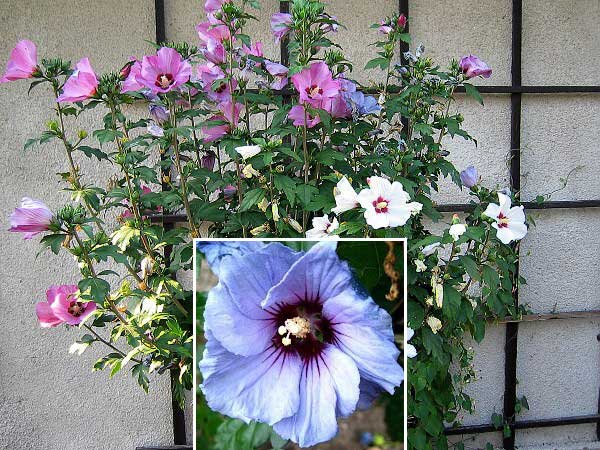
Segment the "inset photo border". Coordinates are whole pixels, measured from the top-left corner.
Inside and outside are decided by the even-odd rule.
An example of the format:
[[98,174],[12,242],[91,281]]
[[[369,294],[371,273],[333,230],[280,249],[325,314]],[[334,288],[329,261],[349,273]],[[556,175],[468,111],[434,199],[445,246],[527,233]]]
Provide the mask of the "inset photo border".
[[276,239],[205,239],[194,239],[194,378],[196,388],[194,441],[196,449],[280,449],[293,450],[301,448],[360,450],[371,447],[398,450],[406,448],[407,427],[406,423],[407,397],[404,368],[408,366],[404,350],[407,310],[407,240],[398,238],[322,240],[300,238]]

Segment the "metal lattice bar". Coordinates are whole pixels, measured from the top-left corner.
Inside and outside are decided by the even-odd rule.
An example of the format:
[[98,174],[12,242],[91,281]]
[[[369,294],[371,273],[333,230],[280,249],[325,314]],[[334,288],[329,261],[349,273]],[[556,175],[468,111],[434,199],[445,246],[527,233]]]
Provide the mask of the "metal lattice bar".
[[[191,449],[191,447],[182,447],[178,446],[187,444],[187,439],[185,415],[184,410],[180,407],[173,394],[171,394],[172,415],[173,425],[173,442],[178,447],[169,447],[172,448],[177,448],[181,449],[186,448]],[[155,37],[158,44],[166,41],[165,0],[155,0],[154,4],[155,8]],[[163,169],[161,169],[162,191],[171,189],[165,179],[170,176],[170,170],[167,166],[163,165]],[[173,247],[170,245],[165,247],[164,252],[165,259],[169,260]],[[171,386],[175,383],[178,375],[175,371],[170,371]],[[174,223],[172,222],[163,222],[165,229],[173,229]],[[161,162],[166,157],[161,154]]]
[[[574,416],[546,419],[539,419],[519,421],[514,422],[513,429],[527,429],[551,427],[573,425],[592,424],[600,421],[600,414]],[[453,428],[449,428],[445,430],[445,435],[460,435],[477,434],[503,431],[490,424],[485,424],[481,425],[476,425]]]

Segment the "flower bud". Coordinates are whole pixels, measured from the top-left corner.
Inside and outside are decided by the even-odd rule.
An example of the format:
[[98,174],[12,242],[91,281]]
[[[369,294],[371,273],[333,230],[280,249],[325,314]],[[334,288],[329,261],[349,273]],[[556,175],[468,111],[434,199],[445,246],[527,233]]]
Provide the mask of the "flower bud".
[[397,25],[401,28],[402,28],[403,30],[406,25],[407,21],[407,17],[403,14],[401,14],[398,19],[397,21]]
[[285,169],[284,165],[280,165],[282,164],[276,166],[275,171],[279,173],[283,173]]
[[212,171],[214,168],[215,163],[216,159],[216,155],[214,151],[209,150],[201,159],[201,166],[204,168]]
[[260,210],[264,212],[266,212],[269,203],[267,199],[265,198],[263,198],[257,205]]
[[434,334],[437,334],[440,329],[442,328],[442,324],[440,320],[437,318],[433,316],[429,316],[426,321],[427,324],[431,329]]
[[47,122],[46,125],[48,129],[55,132],[59,130],[59,126],[57,122],[53,120],[51,120]]
[[283,219],[285,223],[286,223],[292,227],[293,229],[299,233],[303,233],[303,229],[301,225],[295,220],[289,217],[287,217]]
[[145,279],[154,272],[154,261],[150,256],[146,256],[141,262],[140,266],[141,268],[141,277]]
[[119,76],[120,80],[124,80],[129,76],[131,69],[131,68],[135,62],[136,61],[129,61],[122,67],[119,73]]
[[231,184],[226,186],[223,189],[223,193],[225,201],[231,201],[233,197],[236,193],[237,192],[237,188]]
[[272,210],[273,220],[274,222],[278,222],[280,219],[279,213],[278,210],[278,205],[275,201],[272,205]]
[[474,166],[469,166],[464,170],[460,172],[460,178],[463,185],[468,188],[471,188],[477,184],[479,180],[479,176],[477,170]]
[[250,233],[254,236],[258,235],[266,231],[269,231],[269,227],[268,223],[266,223],[262,225],[254,228],[250,230]]
[[153,119],[156,123],[161,124],[169,120],[169,111],[164,107],[160,105],[155,104],[151,104],[149,108],[150,114]]

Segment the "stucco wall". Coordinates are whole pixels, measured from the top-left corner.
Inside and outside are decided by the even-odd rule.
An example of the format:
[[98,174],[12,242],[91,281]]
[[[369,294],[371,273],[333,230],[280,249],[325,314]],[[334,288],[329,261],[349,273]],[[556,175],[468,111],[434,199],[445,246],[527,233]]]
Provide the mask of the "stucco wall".
[[[36,258],[39,247],[37,239],[24,243],[19,235],[3,231],[3,256],[0,270],[2,285],[0,295],[0,448],[8,450],[97,450],[131,450],[143,444],[172,445],[172,421],[169,381],[164,377],[152,377],[150,394],[146,395],[137,385],[126,369],[109,381],[107,372],[90,372],[94,361],[105,353],[92,348],[80,356],[68,355],[69,346],[82,332],[61,328],[42,330],[38,327],[34,309],[35,302],[45,299],[45,291],[50,284],[74,283],[77,279],[76,266],[70,258],[43,254]],[[131,55],[150,51],[143,39],[154,39],[154,6],[151,0],[120,1],[30,0],[0,1],[0,59],[4,62],[17,40],[27,38],[37,42],[40,57],[62,56],[75,62],[88,55],[92,65],[99,72],[112,69]],[[27,97],[27,83],[10,83],[0,85],[0,135],[2,230],[9,229],[8,214],[24,195],[45,200],[52,208],[63,204],[69,195],[58,191],[59,185],[55,174],[66,170],[63,149],[57,145],[48,145],[26,152],[22,150],[24,142],[42,131],[47,120],[51,118],[51,93],[36,92]],[[100,172],[96,165],[81,161],[84,177],[104,179],[112,172],[105,164]],[[77,126],[90,130],[90,123],[83,122]]]
[[[109,382],[106,374],[88,371],[99,353],[92,350],[77,358],[66,353],[75,333],[59,329],[42,331],[37,326],[33,308],[49,284],[73,282],[76,274],[70,260],[43,255],[36,259],[37,244],[22,242],[19,236],[4,232],[4,256],[0,270],[2,281],[0,327],[0,449],[131,449],[143,443],[168,444],[172,442],[169,388],[166,379],[154,379],[150,395],[143,394],[125,372]],[[154,39],[154,1],[136,0],[126,2],[81,0],[6,0],[0,3],[0,59],[4,60],[17,39],[29,38],[38,43],[40,56],[62,55],[75,61],[87,55],[98,72],[114,67],[116,62],[149,50],[143,39]],[[600,198],[598,147],[600,132],[600,95],[523,95],[522,166],[524,200],[554,189],[571,169],[584,165],[572,174],[568,187],[555,195],[555,199]],[[527,395],[532,410],[521,418],[539,418],[595,413],[600,380],[600,347],[596,340],[600,322],[590,319],[521,325],[518,367],[519,395]],[[529,283],[521,291],[521,302],[530,303],[534,311],[600,309],[599,286],[600,210],[550,210],[534,213],[537,223],[523,243],[522,271]],[[599,84],[600,4],[597,0],[556,1],[526,0],[523,9],[523,84]],[[444,62],[467,53],[477,54],[495,69],[491,80],[477,82],[504,86],[510,82],[511,1],[423,0],[409,2],[414,45],[424,42],[428,54]],[[37,95],[27,97],[22,83],[0,85],[0,151],[2,178],[3,229],[8,228],[7,212],[25,195],[46,199],[50,206],[58,206],[66,197],[57,190],[55,173],[65,169],[60,147],[50,145],[24,154],[22,144],[43,129],[52,102]],[[467,128],[480,141],[477,148],[458,139],[451,143],[452,158],[460,169],[475,163],[488,184],[504,186],[508,183],[510,101],[507,95],[485,95],[485,108],[461,98]],[[357,1],[330,0],[330,9],[348,28],[336,36],[355,66],[355,77],[366,83],[377,78],[361,69],[371,56],[369,44],[377,37],[369,25],[399,6],[396,0]],[[476,400],[477,414],[464,420],[469,424],[488,422],[493,412],[501,412],[504,380],[504,326],[491,327],[483,343],[475,347],[480,380],[469,388]],[[518,432],[517,445],[538,449],[546,444],[556,448],[595,446],[593,425]],[[200,0],[166,0],[166,38],[195,40],[194,26],[202,17]],[[279,55],[268,31],[267,17],[278,9],[276,0],[262,0],[262,24],[251,31],[265,42],[267,56]],[[440,202],[463,201],[468,197],[449,185],[439,196]],[[502,445],[500,433],[491,433],[465,443],[474,448],[488,442]],[[86,176],[106,177],[89,164],[82,164]]]

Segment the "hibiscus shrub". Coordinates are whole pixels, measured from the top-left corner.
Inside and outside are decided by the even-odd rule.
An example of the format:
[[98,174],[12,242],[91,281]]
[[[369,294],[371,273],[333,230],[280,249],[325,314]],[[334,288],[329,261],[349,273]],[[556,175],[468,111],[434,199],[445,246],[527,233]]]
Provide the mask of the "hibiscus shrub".
[[[156,54],[128,61],[120,71],[97,75],[86,57],[74,66],[60,59],[37,59],[36,46],[23,40],[13,50],[2,82],[31,78],[31,88],[44,87],[56,97],[55,114],[45,131],[25,144],[26,149],[50,142],[64,148],[66,172],[59,174],[72,201],[52,213],[42,202],[26,198],[11,218],[12,230],[32,235],[43,232],[42,244],[56,253],[67,252],[75,257],[82,275],[76,286],[52,287],[37,311],[42,326],[78,325],[90,331],[73,348],[80,352],[95,342],[105,343],[111,351],[94,366],[116,373],[129,363],[140,384],[147,388],[149,371],[174,369],[178,396],[191,385],[191,295],[173,277],[178,270],[191,270],[192,236],[239,237],[405,237],[409,239],[409,324],[414,330],[415,357],[409,366],[409,412],[416,425],[409,431],[409,448],[445,448],[444,424],[458,422],[458,412],[472,409],[472,403],[461,387],[472,378],[471,356],[462,343],[465,332],[482,340],[487,319],[518,314],[511,294],[518,284],[516,243],[527,231],[517,193],[484,188],[474,167],[460,173],[447,158],[446,142],[452,138],[472,140],[454,103],[457,87],[481,104],[483,100],[469,80],[476,76],[489,77],[492,69],[472,54],[441,68],[424,55],[421,46],[398,62],[400,42],[410,42],[404,15],[389,16],[373,27],[377,56],[365,66],[381,81],[364,86],[352,79],[352,65],[332,39],[339,25],[316,0],[292,0],[289,13],[276,13],[271,20],[275,40],[287,39],[290,52],[289,68],[264,57],[261,44],[245,34],[258,2],[245,0],[206,0],[207,19],[196,27],[200,39],[194,43],[158,43]],[[432,198],[445,176],[472,195],[470,213],[445,219]],[[116,171],[107,183],[82,176],[80,158],[94,158]],[[77,130],[77,119],[92,112],[104,114],[97,130]],[[184,223],[162,226],[161,215],[179,213]],[[432,233],[430,223],[449,222],[444,232]],[[133,105],[147,104],[149,113],[141,118]]]
[[[329,440],[337,434],[337,418],[348,416],[357,409],[367,409],[383,392],[394,437],[402,443],[403,418],[394,412],[403,410],[402,382],[404,375],[395,341],[402,342],[403,318],[402,278],[404,257],[404,242],[378,241],[323,242],[298,241],[270,242],[235,241],[197,241],[198,328],[197,332],[201,390],[198,398],[197,447],[222,450],[258,447],[269,439],[273,448],[281,448],[288,439],[304,447]],[[206,260],[219,283],[206,292],[201,260]],[[241,434],[232,440],[232,427]],[[246,426],[242,421],[256,421]],[[393,327],[400,332],[395,337]]]

